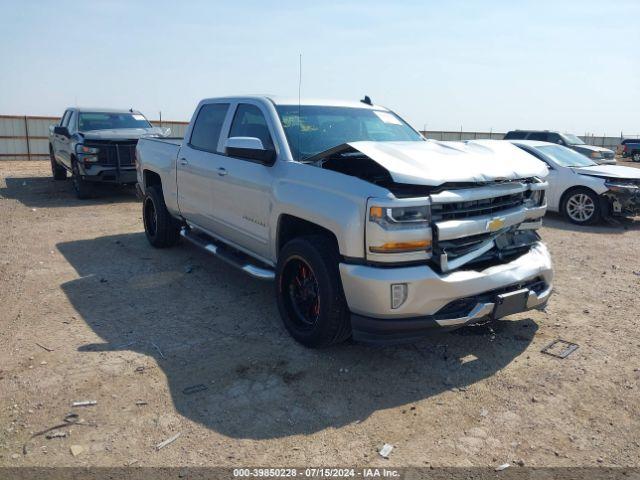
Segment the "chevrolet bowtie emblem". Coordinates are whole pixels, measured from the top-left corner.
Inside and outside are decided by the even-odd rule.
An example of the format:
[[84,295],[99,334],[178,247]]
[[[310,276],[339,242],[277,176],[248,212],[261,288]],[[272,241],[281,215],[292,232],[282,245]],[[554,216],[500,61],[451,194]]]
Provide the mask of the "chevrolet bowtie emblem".
[[496,218],[487,222],[487,230],[490,232],[494,232],[504,227],[505,223],[505,222],[504,218]]

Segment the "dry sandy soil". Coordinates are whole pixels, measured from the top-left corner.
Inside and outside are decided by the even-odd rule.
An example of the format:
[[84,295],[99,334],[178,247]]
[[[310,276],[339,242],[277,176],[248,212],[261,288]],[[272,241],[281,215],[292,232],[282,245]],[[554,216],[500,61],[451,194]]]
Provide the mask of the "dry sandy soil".
[[[140,203],[130,190],[105,190],[95,199],[80,201],[73,196],[69,182],[53,182],[47,162],[2,162],[0,174],[0,465],[109,466],[137,465],[170,466],[426,466],[489,466],[521,460],[528,466],[640,466],[640,345],[638,288],[640,284],[640,219],[588,228],[576,228],[555,215],[547,218],[541,233],[552,252],[556,267],[556,290],[546,311],[521,314],[496,324],[494,335],[485,327],[437,335],[415,345],[378,348],[349,344],[321,351],[308,350],[295,343],[281,326],[270,284],[253,280],[187,244],[170,250],[152,250],[142,231]],[[558,337],[580,344],[579,349],[563,360],[540,353],[541,348]],[[78,414],[82,424],[57,429],[67,437],[29,436],[61,422],[70,411]],[[376,452],[384,442],[396,446],[387,461]],[[155,445],[181,432],[179,439],[158,451]],[[72,401],[96,400],[96,406],[72,408]],[[184,388],[203,384],[203,391],[185,395]],[[82,447],[78,455],[71,454],[71,445]]]

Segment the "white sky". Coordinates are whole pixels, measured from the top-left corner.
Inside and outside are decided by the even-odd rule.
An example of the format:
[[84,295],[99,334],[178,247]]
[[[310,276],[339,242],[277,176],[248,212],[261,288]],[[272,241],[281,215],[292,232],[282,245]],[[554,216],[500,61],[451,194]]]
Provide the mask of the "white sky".
[[377,103],[392,108],[417,128],[432,130],[507,130],[515,128],[544,128],[599,135],[640,134],[640,1],[399,1],[245,2],[181,1],[16,1],[0,0],[0,114],[60,115],[67,105],[138,108],[154,120],[162,109],[163,119],[188,120],[199,98],[263,92],[297,97],[299,52],[303,54],[302,96],[359,100],[366,93]]

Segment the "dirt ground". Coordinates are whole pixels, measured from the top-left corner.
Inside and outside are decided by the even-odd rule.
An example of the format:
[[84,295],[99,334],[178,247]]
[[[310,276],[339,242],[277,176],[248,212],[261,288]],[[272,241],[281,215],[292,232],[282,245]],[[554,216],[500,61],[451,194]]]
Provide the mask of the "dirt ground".
[[[555,292],[546,311],[516,315],[496,325],[494,334],[484,327],[433,336],[416,345],[375,348],[350,343],[318,352],[298,346],[281,326],[271,285],[248,277],[191,246],[183,244],[167,251],[150,248],[142,231],[141,206],[132,191],[107,189],[93,200],[77,201],[68,182],[53,182],[47,162],[0,162],[0,466],[363,466],[491,466],[521,460],[528,466],[640,466],[640,345],[638,288],[640,284],[640,219],[586,228],[574,227],[557,216],[547,216],[541,235],[553,254],[556,270]],[[541,353],[540,349],[558,337],[581,345],[564,361]],[[67,437],[29,436],[62,422],[70,411],[78,414],[81,422],[57,429]],[[376,452],[385,442],[396,446],[387,461]],[[155,445],[180,433],[181,437],[158,451]],[[96,400],[95,406],[72,407],[72,401]]]

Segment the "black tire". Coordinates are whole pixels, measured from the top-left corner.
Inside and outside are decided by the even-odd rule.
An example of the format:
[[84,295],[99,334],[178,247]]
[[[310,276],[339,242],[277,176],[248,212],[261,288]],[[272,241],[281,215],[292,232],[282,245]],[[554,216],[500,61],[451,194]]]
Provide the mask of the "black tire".
[[78,199],[86,199],[91,197],[91,189],[89,184],[81,178],[77,162],[75,159],[72,159],[72,182],[75,193]]
[[278,307],[286,329],[296,341],[308,347],[315,348],[325,347],[345,341],[351,336],[350,314],[345,298],[339,273],[339,255],[334,241],[322,235],[310,235],[291,240],[284,246],[279,255],[276,271],[276,292]]
[[562,205],[562,212],[567,219],[571,222],[578,225],[589,225],[597,223],[601,220],[602,215],[602,211],[600,199],[596,193],[589,189],[585,188],[575,188],[566,193],[563,198]]
[[166,248],[174,246],[178,243],[179,239],[180,224],[172,217],[166,207],[161,188],[156,186],[147,187],[143,200],[143,219],[146,237],[151,245],[156,248]]
[[637,151],[632,153],[632,161],[635,162],[640,162],[640,151]]
[[66,169],[58,164],[56,160],[51,146],[49,148],[50,161],[51,163],[52,175],[55,180],[65,180],[67,177],[67,173]]

